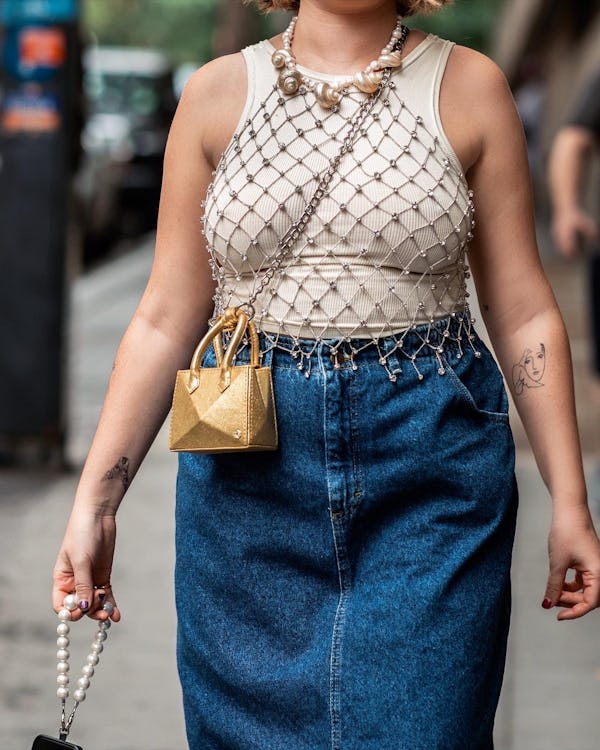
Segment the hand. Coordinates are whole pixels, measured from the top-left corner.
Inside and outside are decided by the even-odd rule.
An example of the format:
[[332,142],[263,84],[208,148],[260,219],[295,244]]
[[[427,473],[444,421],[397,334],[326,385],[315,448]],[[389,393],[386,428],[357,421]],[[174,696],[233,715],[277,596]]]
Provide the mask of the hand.
[[[548,541],[550,571],[543,606],[548,609],[557,606],[564,608],[557,616],[558,620],[578,619],[600,605],[600,542],[597,535],[587,506],[583,504],[580,508],[558,511],[554,513]],[[566,580],[569,569],[575,570],[575,578],[570,581]]]
[[109,615],[101,609],[105,602],[111,602],[115,608],[110,618],[116,622],[120,621],[120,612],[116,604],[111,586],[105,586],[110,582],[116,535],[116,524],[114,515],[99,515],[90,510],[83,510],[75,507],[71,515],[59,554],[55,564],[53,577],[54,581],[52,600],[55,611],[61,610],[65,595],[75,592],[78,602],[85,604],[72,612],[72,620],[76,621],[86,614],[96,620],[107,619]]
[[555,215],[552,227],[552,235],[558,251],[566,258],[573,259],[579,255],[582,243],[589,243],[595,241],[598,237],[598,226],[595,220],[576,206],[571,208],[559,210]]

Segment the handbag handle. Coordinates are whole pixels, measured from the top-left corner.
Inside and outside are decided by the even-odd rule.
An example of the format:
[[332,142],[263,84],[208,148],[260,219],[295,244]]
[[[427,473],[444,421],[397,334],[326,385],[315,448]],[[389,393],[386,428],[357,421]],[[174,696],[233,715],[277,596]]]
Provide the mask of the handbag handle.
[[[214,349],[218,367],[221,371],[219,387],[222,393],[231,385],[231,371],[233,359],[246,331],[248,331],[250,342],[250,366],[254,368],[260,367],[259,356],[259,340],[255,324],[250,320],[248,315],[242,310],[230,307],[217,320],[198,344],[191,361],[188,385],[188,393],[193,393],[199,386],[200,382],[199,373],[202,359],[208,347],[212,344]],[[234,331],[225,352],[220,335],[224,331]]]

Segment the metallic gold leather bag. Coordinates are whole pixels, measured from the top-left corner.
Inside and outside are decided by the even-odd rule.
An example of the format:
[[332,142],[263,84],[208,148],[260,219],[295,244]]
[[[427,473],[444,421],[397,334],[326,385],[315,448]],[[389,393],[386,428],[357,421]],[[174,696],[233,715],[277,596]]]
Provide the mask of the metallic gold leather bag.
[[[193,356],[189,370],[182,370],[177,373],[171,416],[169,442],[170,450],[205,453],[276,450],[278,443],[277,428],[271,369],[260,365],[258,336],[255,325],[242,310],[229,307],[210,329],[199,344]],[[233,360],[246,332],[249,340],[250,364],[234,365]],[[202,357],[212,343],[215,353],[217,367],[201,367]],[[225,331],[233,333],[224,352],[221,334]]]

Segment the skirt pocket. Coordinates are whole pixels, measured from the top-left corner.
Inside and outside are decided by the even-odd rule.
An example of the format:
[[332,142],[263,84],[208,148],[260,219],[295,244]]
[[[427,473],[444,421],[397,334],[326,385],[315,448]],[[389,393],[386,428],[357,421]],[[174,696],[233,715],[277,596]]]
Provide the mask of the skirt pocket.
[[445,375],[457,395],[475,416],[486,420],[509,424],[509,403],[503,378],[497,364],[492,355],[481,341],[477,341],[478,357],[471,349],[461,354],[445,352],[443,356]]

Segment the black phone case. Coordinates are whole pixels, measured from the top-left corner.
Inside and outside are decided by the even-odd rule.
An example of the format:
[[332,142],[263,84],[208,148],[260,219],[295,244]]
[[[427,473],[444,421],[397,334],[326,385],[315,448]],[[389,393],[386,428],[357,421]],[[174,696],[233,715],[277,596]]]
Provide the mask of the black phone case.
[[32,750],[60,750],[61,748],[64,750],[84,750],[80,746],[58,739],[48,736],[40,735],[35,738],[32,748]]

